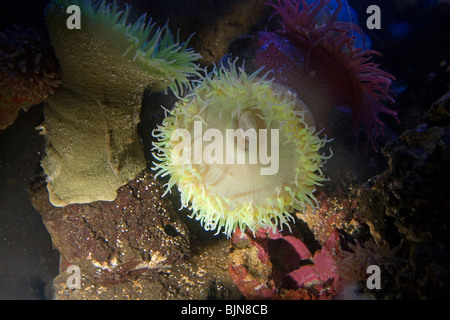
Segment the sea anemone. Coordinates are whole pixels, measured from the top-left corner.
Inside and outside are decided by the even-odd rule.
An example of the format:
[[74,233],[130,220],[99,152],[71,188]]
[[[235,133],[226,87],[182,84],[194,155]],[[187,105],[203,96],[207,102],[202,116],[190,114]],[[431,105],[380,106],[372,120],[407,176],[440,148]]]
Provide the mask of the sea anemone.
[[[133,178],[147,166],[137,132],[143,93],[147,87],[153,91],[162,91],[169,87],[178,93],[188,82],[190,75],[197,73],[196,61],[201,56],[187,48],[187,42],[179,43],[179,38],[173,36],[167,25],[158,28],[143,15],[133,25],[127,22],[130,6],[121,11],[115,2],[80,0],[53,0],[46,9],[46,21],[52,44],[62,69],[62,86],[48,100],[44,110],[46,121],[40,128],[46,137],[46,153],[41,163],[47,176],[50,200],[54,206],[64,206],[71,203],[87,203],[99,200],[111,201],[116,198],[118,188]],[[66,11],[69,5],[77,5],[81,11],[81,29],[69,29],[66,24],[68,17]]]
[[49,45],[46,45],[42,38],[34,28],[23,28],[17,25],[0,33],[0,129],[4,129],[13,123],[18,115],[20,109],[28,107],[39,103],[48,97],[49,94],[53,94],[56,87],[60,86],[59,73],[59,67],[55,56]]
[[356,282],[367,278],[367,268],[371,265],[378,265],[383,271],[387,271],[391,275],[399,266],[399,265],[405,262],[403,259],[397,256],[397,252],[401,249],[403,242],[402,242],[395,248],[391,249],[388,243],[377,244],[376,242],[370,240],[365,242],[362,244],[357,240],[355,240],[355,244],[349,243],[348,244],[351,251],[347,251],[341,250],[342,258],[338,262],[338,271],[342,278]]
[[177,102],[172,111],[166,110],[165,120],[152,134],[158,141],[153,143],[154,156],[158,161],[153,168],[161,178],[169,174],[166,193],[176,184],[180,192],[182,206],[192,209],[192,216],[199,220],[206,230],[217,230],[217,234],[222,230],[229,237],[238,226],[241,231],[247,228],[254,233],[261,228],[269,228],[275,231],[293,219],[290,213],[293,209],[304,210],[306,205],[315,206],[317,202],[313,194],[315,187],[325,180],[321,168],[328,157],[318,152],[327,142],[307,122],[308,112],[295,94],[267,80],[267,73],[258,79],[259,70],[248,75],[232,61],[227,68],[222,65],[200,79],[191,92]]
[[77,5],[81,11],[81,23],[82,29],[97,33],[105,42],[110,42],[116,50],[120,51],[122,57],[130,62],[130,67],[134,67],[151,75],[154,80],[150,85],[153,91],[160,91],[168,86],[172,89],[179,90],[178,85],[184,85],[188,83],[188,78],[191,74],[196,72],[197,66],[194,62],[201,57],[187,46],[192,35],[186,41],[181,43],[177,32],[176,38],[172,33],[167,23],[161,27],[157,27],[156,23],[152,23],[152,18],[147,19],[147,15],[143,14],[136,22],[132,23],[127,22],[132,7],[125,2],[125,10],[120,10],[115,0],[111,4],[103,0],[53,0],[47,11],[47,21],[54,19],[63,20],[58,22],[65,26],[67,15],[64,10],[71,5]]
[[359,26],[351,23],[337,21],[337,17],[342,7],[342,2],[337,0],[338,7],[325,23],[319,24],[318,15],[332,0],[317,0],[308,6],[305,0],[273,0],[268,3],[275,9],[274,15],[280,15],[282,28],[274,33],[262,32],[259,36],[258,51],[255,64],[257,68],[264,65],[269,69],[274,70],[274,77],[281,83],[293,89],[310,108],[320,126],[326,127],[326,118],[333,107],[348,107],[352,117],[354,135],[358,134],[360,125],[364,127],[369,143],[374,146],[377,136],[383,132],[383,123],[378,116],[381,112],[396,117],[396,112],[385,106],[384,102],[393,103],[394,99],[390,96],[389,89],[394,76],[380,69],[372,60],[374,56],[382,56],[378,51],[355,48],[353,32],[363,34]]

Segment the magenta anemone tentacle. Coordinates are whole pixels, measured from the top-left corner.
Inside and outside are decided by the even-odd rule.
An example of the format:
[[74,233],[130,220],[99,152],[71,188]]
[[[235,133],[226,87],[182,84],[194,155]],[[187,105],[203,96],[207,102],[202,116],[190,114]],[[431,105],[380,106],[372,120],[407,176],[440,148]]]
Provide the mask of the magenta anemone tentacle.
[[331,0],[317,0],[308,5],[305,0],[270,0],[267,4],[276,10],[271,16],[278,15],[281,19],[281,29],[275,31],[287,39],[301,51],[304,61],[304,74],[298,76],[308,77],[312,68],[319,68],[324,81],[332,93],[336,94],[335,103],[340,103],[343,97],[350,109],[353,123],[353,130],[357,133],[361,124],[364,128],[369,142],[375,149],[375,140],[383,130],[384,123],[377,117],[381,113],[392,115],[398,122],[397,112],[388,108],[384,103],[394,103],[395,101],[390,94],[390,86],[395,77],[389,73],[380,69],[372,60],[374,56],[382,56],[377,50],[366,50],[354,47],[354,37],[351,33],[354,31],[362,35],[365,42],[364,33],[358,25],[352,23],[337,21],[337,17],[343,6],[341,0],[337,0],[338,7],[323,25],[318,25],[317,17],[323,8],[331,2]]

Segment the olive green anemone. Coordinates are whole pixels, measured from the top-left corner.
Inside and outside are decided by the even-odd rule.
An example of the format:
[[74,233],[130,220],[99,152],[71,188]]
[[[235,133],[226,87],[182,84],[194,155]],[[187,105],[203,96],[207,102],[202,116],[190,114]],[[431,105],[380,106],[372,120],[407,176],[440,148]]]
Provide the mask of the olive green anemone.
[[275,231],[293,219],[290,213],[295,209],[303,211],[307,205],[317,207],[317,201],[312,192],[325,180],[321,169],[329,156],[321,155],[320,150],[328,141],[316,133],[306,106],[291,92],[266,79],[267,74],[258,79],[259,70],[250,76],[231,62],[229,68],[215,68],[211,74],[204,74],[189,94],[176,103],[171,111],[167,110],[163,123],[154,130],[153,135],[158,140],[153,143],[154,156],[157,160],[152,168],[162,177],[169,175],[166,193],[176,184],[181,194],[182,206],[192,209],[192,216],[201,222],[205,229],[222,231],[229,237],[237,227],[255,232],[260,228],[270,228]]
[[[153,82],[149,84],[153,90],[161,90],[169,86],[173,89],[177,89],[176,84],[186,83],[190,74],[194,73],[197,67],[194,61],[199,59],[200,55],[187,48],[189,39],[180,44],[178,33],[175,38],[167,24],[161,27],[157,27],[156,23],[152,23],[152,19],[146,20],[146,14],[142,15],[136,22],[132,23],[127,22],[132,6],[125,4],[125,10],[120,10],[115,0],[111,4],[103,0],[96,1],[88,0],[53,0],[47,11],[47,22],[55,19],[58,24],[57,28],[65,27],[69,16],[65,11],[71,4],[79,7],[81,11],[81,30],[86,30],[87,33],[101,37],[103,42],[109,42],[121,55],[124,59],[129,61],[134,67],[151,75]],[[62,30],[68,35],[75,30]]]
[[[41,163],[47,176],[47,184],[51,203],[56,206],[63,206],[72,203],[87,203],[99,200],[110,201],[115,199],[118,188],[132,179],[147,166],[137,132],[143,93],[147,87],[153,91],[161,91],[169,87],[178,92],[187,82],[190,76],[197,73],[196,61],[201,56],[187,48],[187,42],[180,43],[178,37],[172,35],[167,25],[158,28],[143,15],[134,23],[127,22],[131,7],[127,5],[124,10],[120,10],[115,2],[80,0],[52,0],[46,10],[46,22],[55,52],[62,69],[62,86],[48,99],[45,109],[45,123],[39,127],[46,138],[46,153]],[[81,29],[68,28],[68,20],[72,18],[68,9],[72,5],[79,6],[81,13]]]

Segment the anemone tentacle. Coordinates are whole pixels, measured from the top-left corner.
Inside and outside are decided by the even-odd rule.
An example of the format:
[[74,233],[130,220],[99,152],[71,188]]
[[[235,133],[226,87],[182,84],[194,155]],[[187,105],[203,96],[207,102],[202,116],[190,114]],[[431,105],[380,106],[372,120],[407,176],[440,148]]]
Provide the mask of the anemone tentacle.
[[328,81],[333,82],[328,84],[335,95],[337,103],[343,103],[349,106],[352,114],[353,130],[356,134],[360,124],[364,126],[368,140],[373,146],[375,138],[383,131],[383,122],[378,118],[378,114],[383,113],[391,115],[398,120],[396,111],[389,109],[384,103],[394,103],[394,99],[390,95],[390,86],[395,77],[379,68],[372,60],[374,56],[381,56],[380,52],[373,50],[364,50],[354,47],[354,38],[349,30],[354,30],[364,36],[362,30],[353,23],[337,21],[337,16],[342,7],[342,2],[337,0],[338,7],[326,23],[319,25],[317,19],[319,12],[332,0],[317,0],[308,5],[305,0],[271,0],[268,4],[275,9],[274,15],[279,15],[281,27],[277,32],[291,41],[295,46],[301,50],[305,58],[305,74],[309,73],[311,69],[321,69],[324,74],[332,75],[340,81],[332,81],[328,76],[324,76]]
[[129,23],[128,19],[132,7],[125,2],[125,9],[121,10],[115,0],[110,3],[105,0],[53,0],[48,10],[53,10],[56,5],[66,9],[69,5],[77,5],[83,13],[82,20],[86,27],[96,27],[100,30],[105,30],[105,36],[112,31],[119,33],[120,37],[115,37],[114,41],[118,42],[123,41],[119,45],[123,50],[122,56],[128,58],[142,70],[154,74],[160,74],[171,82],[169,87],[177,94],[181,94],[185,84],[189,86],[189,76],[198,75],[198,67],[195,63],[201,56],[187,46],[192,36],[182,43],[179,38],[179,32],[173,35],[167,23],[160,27],[143,13],[134,23]]

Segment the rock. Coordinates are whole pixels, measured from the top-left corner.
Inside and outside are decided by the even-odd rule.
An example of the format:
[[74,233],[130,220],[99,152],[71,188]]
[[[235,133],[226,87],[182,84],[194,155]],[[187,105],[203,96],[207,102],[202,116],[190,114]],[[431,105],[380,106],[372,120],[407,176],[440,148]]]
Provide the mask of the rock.
[[45,183],[41,181],[36,182],[30,189],[32,205],[41,213],[45,225],[51,236],[54,245],[64,258],[68,260],[71,264],[79,266],[84,276],[91,282],[106,285],[121,282],[135,275],[172,266],[183,261],[190,253],[189,232],[173,211],[172,206],[166,199],[162,199],[162,189],[150,173],[141,173],[138,177],[119,189],[117,198],[113,202],[99,201],[88,204],[72,204],[65,207],[56,207],[51,205]]
[[327,190],[320,190],[316,192],[315,196],[319,204],[318,208],[306,207],[305,212],[296,211],[296,216],[307,224],[309,228],[313,233],[316,239],[321,245],[325,244],[331,234],[337,229],[344,231],[348,234],[353,236],[362,232],[359,230],[361,229],[358,212],[353,212],[350,201],[346,198],[346,194],[338,188],[336,191],[331,191],[329,187]]
[[407,130],[397,139],[383,148],[383,154],[387,157],[389,168],[383,173],[371,179],[357,191],[356,205],[363,221],[370,227],[373,238],[378,241],[385,240],[392,248],[401,244],[394,258],[405,259],[404,267],[385,274],[384,283],[395,283],[395,286],[385,286],[379,298],[430,299],[439,299],[448,298],[449,294],[447,289],[450,284],[449,252],[450,238],[448,238],[450,198],[450,190],[447,185],[450,180],[450,101],[449,93],[433,104],[427,114],[414,129]]
[[427,115],[417,127],[406,131],[397,139],[383,148],[383,153],[388,159],[389,169],[381,175],[375,177],[359,190],[358,201],[361,213],[372,226],[374,233],[386,234],[386,223],[382,223],[386,218],[393,219],[399,233],[407,239],[416,242],[430,241],[450,245],[449,239],[446,230],[449,220],[448,212],[450,193],[448,186],[450,179],[450,173],[448,169],[450,165],[450,94],[442,98],[432,105]]
[[198,300],[215,299],[241,299],[242,296],[230,277],[227,267],[229,260],[228,256],[230,248],[229,241],[220,241],[212,244],[199,244],[195,247],[198,252],[192,254],[189,260],[182,264],[177,264],[170,268],[165,268],[153,273],[143,274],[135,278],[107,286],[93,282],[82,274],[81,278],[80,289],[69,289],[67,285],[69,274],[64,272],[54,279],[55,297],[60,300],[77,300],[81,299],[98,300],[126,299],[181,300],[194,299]]

